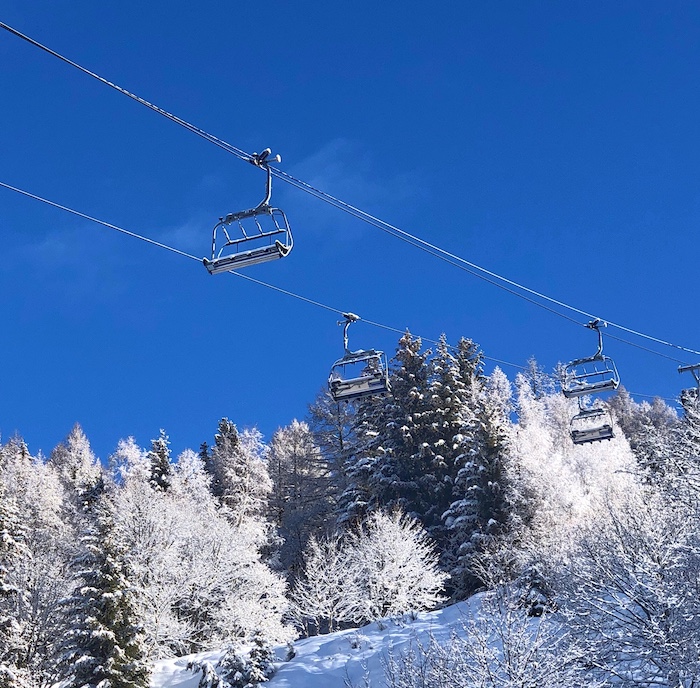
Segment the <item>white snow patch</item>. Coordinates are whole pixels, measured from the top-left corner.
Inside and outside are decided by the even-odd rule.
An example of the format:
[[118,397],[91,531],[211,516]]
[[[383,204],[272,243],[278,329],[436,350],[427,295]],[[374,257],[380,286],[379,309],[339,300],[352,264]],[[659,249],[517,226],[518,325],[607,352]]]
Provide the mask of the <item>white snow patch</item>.
[[[472,618],[480,603],[480,596],[436,611],[374,622],[359,629],[351,629],[300,640],[294,643],[295,657],[285,662],[289,649],[286,645],[276,648],[276,657],[279,663],[275,674],[264,688],[345,688],[349,685],[364,686],[364,677],[369,675],[372,686],[383,686],[384,663],[390,653],[396,655],[406,652],[416,642],[427,645],[431,637],[446,644],[453,633],[462,633],[466,621]],[[223,651],[157,661],[151,681],[151,688],[197,688],[200,675],[187,670],[188,662],[207,660],[215,664],[223,655]]]

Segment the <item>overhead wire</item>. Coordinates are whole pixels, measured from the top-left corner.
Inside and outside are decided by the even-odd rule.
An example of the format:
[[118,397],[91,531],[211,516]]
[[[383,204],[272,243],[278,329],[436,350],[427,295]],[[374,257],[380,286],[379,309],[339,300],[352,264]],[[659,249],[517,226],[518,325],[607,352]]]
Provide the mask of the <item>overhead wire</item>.
[[[505,291],[545,310],[578,325],[586,325],[551,306],[556,306],[593,320],[598,319],[605,321],[607,325],[652,342],[678,350],[700,356],[700,351],[668,341],[602,318],[533,289],[483,267],[406,231],[307,183],[280,169],[270,166],[273,176],[407,243]],[[254,156],[146,100],[73,61],[5,23],[0,21],[0,27],[23,40],[148,108],[245,161],[254,162]],[[609,334],[607,336],[665,358],[682,363],[683,361]]]
[[[1,187],[60,210],[147,243],[201,263],[202,259],[200,257],[111,223],[7,183],[0,181]],[[258,279],[231,269],[229,273],[250,282],[342,316],[344,312],[343,310]],[[376,321],[360,318],[362,322],[375,327],[402,334],[407,331]],[[484,359],[524,370],[523,366],[484,355]],[[416,335],[422,341],[438,345],[438,340],[431,339]]]

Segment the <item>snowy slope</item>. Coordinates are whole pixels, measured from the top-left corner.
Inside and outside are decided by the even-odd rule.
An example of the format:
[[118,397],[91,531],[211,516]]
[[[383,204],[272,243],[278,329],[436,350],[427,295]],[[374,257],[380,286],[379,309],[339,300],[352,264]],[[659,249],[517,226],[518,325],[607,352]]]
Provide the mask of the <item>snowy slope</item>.
[[[368,673],[374,686],[383,686],[383,660],[390,652],[399,653],[407,650],[415,642],[426,644],[430,636],[447,640],[453,631],[459,632],[465,620],[471,616],[479,601],[478,595],[467,601],[434,612],[418,614],[415,619],[388,620],[363,627],[300,640],[294,644],[295,655],[290,661],[284,661],[289,648],[279,647],[277,653],[280,663],[276,673],[266,686],[270,688],[344,688],[348,685],[363,686],[363,677]],[[217,662],[222,652],[209,652],[157,662],[152,677],[151,688],[197,688],[199,677],[186,669],[191,660]]]

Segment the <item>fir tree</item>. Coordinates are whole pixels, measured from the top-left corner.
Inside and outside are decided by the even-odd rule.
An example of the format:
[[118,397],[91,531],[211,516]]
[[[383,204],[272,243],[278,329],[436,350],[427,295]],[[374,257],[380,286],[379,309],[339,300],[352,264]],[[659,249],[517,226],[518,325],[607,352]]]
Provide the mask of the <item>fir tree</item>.
[[379,507],[382,499],[382,491],[380,487],[380,475],[386,452],[383,445],[385,439],[387,399],[373,396],[354,402],[353,407],[352,424],[349,435],[349,441],[345,442],[343,467],[339,477],[335,479],[339,496],[336,519],[337,526],[343,528],[361,523],[368,513]]
[[144,660],[143,633],[137,619],[133,595],[130,585],[124,550],[114,537],[112,507],[104,493],[93,506],[81,540],[82,551],[74,561],[78,582],[73,594],[65,603],[68,626],[61,664],[65,685],[75,688],[144,688],[148,685],[149,673]]
[[453,501],[456,479],[477,427],[476,406],[473,391],[473,370],[466,367],[470,360],[475,371],[480,359],[479,349],[468,340],[462,340],[459,344],[456,355],[452,353],[443,334],[439,341],[435,357],[431,361],[430,396],[429,400],[430,410],[426,425],[427,436],[424,446],[424,455],[426,462],[426,471],[419,479],[421,491],[427,496],[428,510],[420,517],[428,532],[443,549],[446,545],[447,534],[443,516]]
[[474,571],[472,564],[475,556],[484,551],[493,538],[503,533],[509,518],[510,509],[507,495],[506,466],[509,444],[510,385],[498,367],[481,389],[480,399],[476,411],[478,425],[469,446],[465,447],[464,462],[457,475],[455,482],[455,500],[445,513],[446,523],[450,531],[452,540],[451,553],[453,560],[451,568],[453,595],[458,599],[464,598],[484,583]]
[[169,438],[162,428],[157,439],[152,440],[151,449],[147,455],[147,460],[150,466],[150,484],[152,488],[156,490],[167,491],[171,485],[173,474],[173,468],[171,462],[171,454],[169,444]]
[[268,495],[271,489],[271,483],[267,468],[263,460],[265,449],[260,433],[255,429],[239,433],[234,423],[225,418],[220,421],[214,444],[205,467],[212,476],[212,490],[226,509],[233,522],[239,524],[249,518],[261,520],[266,512]]
[[19,516],[16,501],[12,495],[7,493],[0,480],[0,688],[20,688],[26,684],[28,671],[25,665],[27,646],[23,637],[20,608],[28,606],[27,593],[12,583],[13,574],[20,566],[23,558],[29,556],[24,541],[24,528]]
[[430,431],[429,379],[430,371],[427,361],[430,351],[421,352],[421,340],[407,332],[401,338],[394,358],[391,379],[391,392],[383,405],[380,419],[374,418],[372,424],[381,430],[377,437],[382,443],[374,448],[372,485],[377,505],[389,510],[400,509],[409,515],[421,518],[429,508],[429,497],[421,491],[420,479],[428,469],[430,458],[428,454]]

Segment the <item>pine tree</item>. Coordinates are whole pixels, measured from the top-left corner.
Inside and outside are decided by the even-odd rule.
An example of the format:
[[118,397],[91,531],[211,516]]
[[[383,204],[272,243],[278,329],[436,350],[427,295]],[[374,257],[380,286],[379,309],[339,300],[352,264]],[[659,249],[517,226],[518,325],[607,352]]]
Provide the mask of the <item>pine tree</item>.
[[466,369],[466,363],[472,359],[474,369],[479,365],[480,355],[478,348],[468,340],[462,340],[454,355],[443,334],[438,344],[436,354],[430,361],[431,370],[429,394],[430,413],[426,418],[426,440],[423,446],[426,470],[419,480],[421,491],[426,497],[429,509],[420,517],[430,536],[444,549],[447,544],[447,532],[443,516],[453,502],[456,479],[477,427],[476,406],[472,392],[473,386],[472,371]]
[[73,594],[65,603],[68,625],[61,664],[65,685],[75,688],[145,688],[148,684],[149,674],[144,658],[143,634],[137,618],[133,594],[130,586],[124,550],[117,542],[113,532],[113,508],[104,493],[92,506],[81,540],[82,550],[74,562],[78,581]]
[[151,448],[147,455],[147,459],[150,466],[150,484],[152,488],[156,490],[167,491],[171,485],[173,474],[173,468],[171,462],[171,454],[169,444],[169,438],[162,428],[157,439],[152,440]]
[[29,553],[24,543],[25,535],[14,496],[8,493],[0,480],[0,688],[20,688],[27,684],[28,672],[24,662],[26,657],[27,645],[23,637],[20,608],[28,606],[27,591],[19,588],[12,583],[13,574],[21,565],[22,559],[27,557]]
[[464,447],[463,462],[455,480],[455,500],[444,514],[452,539],[450,551],[453,562],[450,568],[453,595],[458,599],[464,598],[484,583],[475,573],[472,564],[474,557],[483,552],[490,540],[504,531],[508,522],[510,510],[507,494],[506,464],[509,448],[510,386],[504,374],[497,368],[485,382],[472,376],[474,391],[478,391],[479,402],[476,408],[477,428],[469,443]]
[[265,449],[260,433],[255,429],[239,433],[234,423],[225,418],[220,421],[214,444],[211,450],[209,459],[205,467],[212,474],[212,489],[235,523],[242,523],[246,518],[262,519],[266,512],[268,495],[271,489],[271,483],[267,468],[263,460]]
[[0,510],[4,511],[3,539],[9,546],[10,540],[21,546],[18,550],[13,544],[4,555],[3,585],[8,593],[0,607],[4,606],[12,621],[9,630],[15,650],[11,651],[17,670],[15,677],[30,676],[32,681],[38,684],[51,684],[54,680],[54,666],[56,643],[60,635],[61,622],[60,601],[70,589],[66,568],[74,546],[74,520],[67,521],[69,510],[65,508],[65,493],[52,466],[30,455],[26,444],[17,436],[0,448],[0,490],[4,496],[0,501]]
[[[371,484],[376,505],[389,510],[398,509],[420,518],[429,510],[429,497],[422,492],[420,482],[429,467],[430,459],[426,451],[430,434],[429,376],[430,370],[427,362],[430,351],[421,351],[422,345],[421,340],[406,332],[401,338],[394,358],[391,376],[391,393],[382,405],[378,414],[370,407],[374,417],[370,417],[370,427],[379,428],[369,448],[373,451]],[[372,429],[364,431],[371,437]]]

